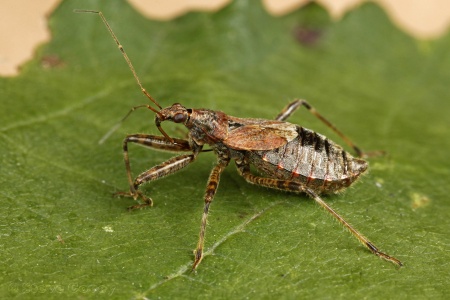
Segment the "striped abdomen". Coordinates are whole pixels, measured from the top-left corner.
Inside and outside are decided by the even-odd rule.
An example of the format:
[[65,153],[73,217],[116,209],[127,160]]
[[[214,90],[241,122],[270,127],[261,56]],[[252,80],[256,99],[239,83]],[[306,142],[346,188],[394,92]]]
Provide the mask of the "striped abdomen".
[[297,126],[298,135],[295,139],[281,147],[276,149],[265,151],[254,151],[250,152],[250,163],[256,166],[260,170],[273,177],[280,179],[297,181],[303,183],[318,193],[326,193],[335,192],[347,187],[353,183],[367,168],[367,162],[361,159],[353,157],[341,147],[325,137],[308,129]]

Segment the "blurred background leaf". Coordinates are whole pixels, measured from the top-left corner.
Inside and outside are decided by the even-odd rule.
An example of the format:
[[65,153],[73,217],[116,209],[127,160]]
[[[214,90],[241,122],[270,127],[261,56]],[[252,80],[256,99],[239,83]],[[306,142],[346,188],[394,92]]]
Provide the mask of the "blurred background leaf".
[[[257,1],[238,0],[217,13],[192,13],[170,22],[147,21],[121,1],[110,2],[90,1],[64,1],[51,17],[52,42],[39,48],[36,60],[26,65],[18,78],[0,79],[1,211],[1,298],[166,298],[374,298],[442,298],[449,293],[449,221],[450,205],[447,196],[450,163],[447,157],[449,146],[449,36],[430,42],[417,42],[394,27],[380,8],[367,3],[335,23],[330,21],[326,11],[313,4],[282,18],[269,17]],[[138,111],[101,146],[97,142],[132,106],[147,103],[137,87],[131,74],[98,16],[72,13],[75,8],[102,10],[130,56],[146,88],[164,107],[178,101],[189,107],[221,110],[233,116],[272,118],[291,100],[298,97],[305,98],[365,150],[386,150],[388,156],[370,159],[371,171],[358,184],[339,195],[327,197],[326,201],[383,250],[403,261],[406,267],[399,269],[373,256],[306,196],[278,192],[246,184],[231,165],[225,172],[210,215],[206,244],[208,254],[195,274],[183,271],[191,266],[200,223],[205,182],[216,157],[205,152],[189,169],[143,188],[155,201],[154,208],[127,213],[131,200],[111,198],[113,192],[127,189],[120,142],[127,133],[157,133],[151,111]],[[131,157],[135,174],[172,156],[132,146]],[[341,144],[335,135],[306,112],[300,110],[289,120],[325,134]],[[169,124],[164,127],[172,136],[183,136],[177,128]]]

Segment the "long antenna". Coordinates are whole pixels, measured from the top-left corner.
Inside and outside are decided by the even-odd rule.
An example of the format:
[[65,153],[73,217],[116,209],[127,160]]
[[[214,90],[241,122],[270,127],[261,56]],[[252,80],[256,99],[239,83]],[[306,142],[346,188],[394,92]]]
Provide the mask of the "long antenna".
[[[162,108],[159,104],[146,90],[142,85],[140,80],[131,62],[115,34],[102,13],[103,12],[91,10],[85,10],[75,9],[74,12],[77,13],[94,13],[99,15],[113,38],[122,54],[126,61],[129,67],[132,72],[135,79],[144,95],[150,100],[160,109],[162,109]],[[159,114],[159,111],[155,109],[150,106],[147,106],[149,109],[158,114]]]
[[99,140],[98,144],[102,144],[114,133],[129,116],[129,115],[137,109],[142,108],[147,108],[151,109],[152,108],[148,105],[141,105],[133,107],[132,107],[128,113],[117,123]]

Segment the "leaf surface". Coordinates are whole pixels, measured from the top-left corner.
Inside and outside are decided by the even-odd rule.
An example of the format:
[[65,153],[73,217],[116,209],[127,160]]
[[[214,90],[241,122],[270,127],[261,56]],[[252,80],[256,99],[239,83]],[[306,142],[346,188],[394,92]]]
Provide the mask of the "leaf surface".
[[[449,293],[450,204],[448,200],[450,107],[448,81],[450,77],[449,35],[432,42],[418,42],[396,29],[380,8],[372,4],[363,5],[338,22],[331,22],[323,9],[313,4],[282,18],[269,17],[257,1],[238,0],[216,13],[192,13],[167,23],[146,20],[121,1],[64,1],[51,18],[52,42],[40,48],[34,61],[26,65],[20,77],[0,80],[0,126],[1,268],[0,295],[4,298],[155,298],[172,299],[241,298],[442,298]],[[153,112],[139,109],[103,144],[97,144],[102,136],[134,106],[148,103],[97,15],[72,13],[74,8],[102,10],[135,66],[145,87],[164,107],[179,102],[188,107],[220,110],[234,116],[272,119],[294,98],[304,98],[365,150],[386,150],[389,155],[369,159],[371,170],[358,184],[339,195],[326,197],[326,201],[380,248],[406,264],[400,270],[372,255],[306,196],[273,191],[247,184],[230,165],[223,174],[219,189],[211,208],[205,246],[207,253],[196,274],[189,273],[201,218],[205,183],[215,159],[213,153],[204,153],[186,170],[143,187],[143,191],[156,202],[152,209],[126,212],[133,200],[110,197],[114,192],[128,189],[120,144],[127,133],[157,133]],[[134,176],[172,156],[137,147],[129,147]],[[319,121],[301,109],[288,120],[329,136],[340,144],[344,143]],[[185,134],[170,123],[162,125],[171,136],[182,138]],[[58,59],[53,68],[44,68],[42,61],[49,57]]]

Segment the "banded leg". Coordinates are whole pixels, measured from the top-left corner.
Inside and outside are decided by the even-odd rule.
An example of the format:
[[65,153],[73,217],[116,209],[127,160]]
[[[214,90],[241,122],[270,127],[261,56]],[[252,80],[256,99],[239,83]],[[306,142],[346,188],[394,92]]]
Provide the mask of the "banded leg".
[[202,217],[198,243],[195,251],[194,252],[194,263],[192,269],[195,270],[200,263],[203,257],[203,252],[205,233],[206,231],[207,219],[209,211],[209,207],[216,193],[218,185],[220,180],[220,176],[223,171],[230,161],[228,160],[224,161],[220,161],[213,169],[210,174],[204,198],[204,208]]
[[295,181],[274,179],[274,178],[261,177],[253,175],[250,171],[250,166],[247,164],[239,164],[236,162],[240,174],[247,182],[262,186],[286,191],[297,192],[304,192],[316,201],[320,206],[324,208],[346,228],[367,248],[374,254],[399,266],[403,265],[399,260],[380,251],[374,244],[358,231],[354,228],[341,216],[320,198],[318,194],[309,188],[300,183]]
[[304,106],[309,112],[315,116],[320,120],[327,126],[342,138],[347,145],[348,145],[354,150],[358,157],[366,157],[367,155],[358,147],[345,135],[339,130],[329,121],[324,117],[316,111],[316,109],[309,104],[306,100],[298,99],[287,105],[275,119],[279,121],[284,121],[294,113],[300,106]]
[[[152,199],[146,196],[138,190],[139,186],[144,183],[155,180],[174,173],[185,167],[195,159],[201,148],[196,149],[192,149],[189,144],[188,141],[180,139],[174,139],[174,143],[169,142],[165,137],[141,134],[133,134],[126,137],[123,142],[123,152],[130,192],[118,192],[116,195],[128,197],[132,197],[135,201],[139,196],[143,201],[144,203],[129,207],[129,209],[135,209],[153,205]],[[176,156],[142,173],[133,181],[128,152],[128,143],[136,143],[153,149],[177,152],[186,151],[192,151],[194,154]]]

